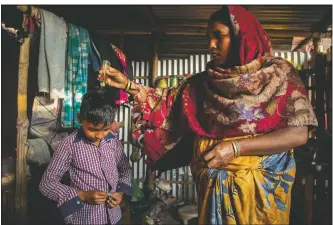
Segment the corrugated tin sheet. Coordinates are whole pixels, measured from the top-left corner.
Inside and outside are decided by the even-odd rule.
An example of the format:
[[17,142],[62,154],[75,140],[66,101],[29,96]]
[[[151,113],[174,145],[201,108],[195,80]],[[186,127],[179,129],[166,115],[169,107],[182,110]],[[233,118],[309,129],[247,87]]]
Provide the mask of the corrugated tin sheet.
[[[285,6],[281,5],[244,5],[243,7],[254,14],[263,25],[265,29],[273,29],[311,30],[313,24],[320,21],[323,17],[333,7],[330,5],[289,5]],[[152,6],[153,11],[159,20],[175,19],[192,20],[198,20],[207,21],[212,13],[222,7],[217,5],[201,6],[202,5],[194,6],[157,5],[159,6]]]
[[156,6],[152,6],[153,11],[158,18],[162,20],[163,19],[198,19],[207,20],[212,13],[218,9],[222,7],[221,6],[215,5],[205,5],[207,6],[199,5],[191,5],[159,5],[154,5]]

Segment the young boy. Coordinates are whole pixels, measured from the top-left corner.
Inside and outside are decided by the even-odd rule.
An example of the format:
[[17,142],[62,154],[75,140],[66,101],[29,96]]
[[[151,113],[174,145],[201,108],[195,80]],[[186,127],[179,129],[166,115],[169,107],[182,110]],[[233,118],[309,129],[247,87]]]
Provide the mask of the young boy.
[[[128,160],[123,151],[123,148],[117,136],[112,131],[116,124],[114,121],[116,110],[109,104],[110,100],[103,92],[95,91],[86,94],[83,98],[78,119],[82,126],[61,142],[55,152],[49,165],[42,178],[39,188],[42,194],[51,199],[57,202],[66,224],[118,224],[121,218],[121,210],[119,206],[124,193],[131,196],[131,169]],[[66,171],[69,171],[70,177],[70,186],[62,184],[60,181]]]

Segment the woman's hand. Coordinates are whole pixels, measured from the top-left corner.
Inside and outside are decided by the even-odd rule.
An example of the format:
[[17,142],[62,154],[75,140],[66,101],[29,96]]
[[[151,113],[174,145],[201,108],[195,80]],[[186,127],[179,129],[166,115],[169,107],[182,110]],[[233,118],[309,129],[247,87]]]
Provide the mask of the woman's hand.
[[208,167],[209,168],[217,168],[225,166],[231,161],[235,158],[233,147],[231,141],[222,141],[217,144],[213,145],[203,153],[202,158],[203,156],[204,161]]
[[[107,65],[105,70],[101,70],[99,71],[98,80],[106,82],[109,86],[116,88],[125,90],[128,80],[124,74],[123,74],[119,71],[118,70],[108,66]],[[105,72],[105,77],[104,75]]]

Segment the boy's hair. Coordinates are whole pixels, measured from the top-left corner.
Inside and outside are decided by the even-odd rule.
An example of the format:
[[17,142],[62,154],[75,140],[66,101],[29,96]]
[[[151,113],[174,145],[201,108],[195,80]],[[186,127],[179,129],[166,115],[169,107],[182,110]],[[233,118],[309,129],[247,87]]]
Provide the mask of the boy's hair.
[[94,91],[90,91],[83,96],[81,105],[80,110],[80,120],[85,120],[89,122],[94,124],[95,126],[101,123],[105,126],[109,125],[113,122],[115,118],[115,114],[117,110],[114,104],[113,105],[113,100],[107,93],[107,92],[100,90],[92,90]]

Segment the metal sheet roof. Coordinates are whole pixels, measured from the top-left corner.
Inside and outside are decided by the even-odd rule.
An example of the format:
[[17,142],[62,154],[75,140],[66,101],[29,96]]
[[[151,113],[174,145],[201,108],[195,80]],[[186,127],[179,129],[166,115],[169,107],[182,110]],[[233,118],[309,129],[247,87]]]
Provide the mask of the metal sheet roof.
[[[204,36],[206,31],[206,23],[212,13],[220,8],[222,5],[113,5],[39,5],[38,7],[43,8],[52,12],[59,16],[64,17],[66,21],[86,27],[93,33],[97,33],[100,35],[107,35],[116,40],[120,40],[120,36],[124,36],[124,47],[130,51],[129,48],[136,49],[131,51],[135,55],[139,57],[151,57],[152,53],[152,42],[151,33],[160,32],[160,56],[167,55],[182,55],[195,52],[203,53],[207,52],[207,42]],[[274,50],[291,50],[293,37],[308,37],[312,31],[317,31],[324,32],[328,25],[332,23],[332,5],[244,5],[245,8],[254,14],[267,32],[271,39],[272,45]],[[138,47],[139,44],[144,47]]]

